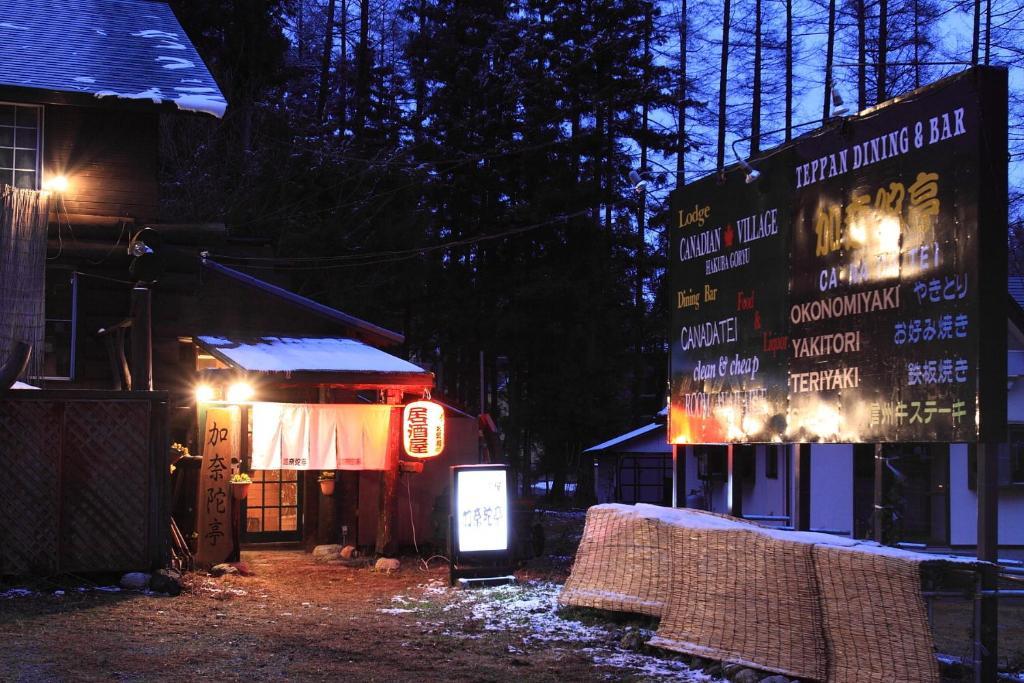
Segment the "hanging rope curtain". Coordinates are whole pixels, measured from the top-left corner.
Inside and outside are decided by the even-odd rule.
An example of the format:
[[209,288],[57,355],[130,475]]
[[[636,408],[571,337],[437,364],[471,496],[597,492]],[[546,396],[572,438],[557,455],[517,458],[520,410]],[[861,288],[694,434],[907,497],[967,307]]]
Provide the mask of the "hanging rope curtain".
[[24,379],[41,377],[43,373],[43,353],[45,338],[45,278],[49,193],[15,188],[3,184],[0,188],[0,365],[7,361],[17,340],[31,345],[32,351]]

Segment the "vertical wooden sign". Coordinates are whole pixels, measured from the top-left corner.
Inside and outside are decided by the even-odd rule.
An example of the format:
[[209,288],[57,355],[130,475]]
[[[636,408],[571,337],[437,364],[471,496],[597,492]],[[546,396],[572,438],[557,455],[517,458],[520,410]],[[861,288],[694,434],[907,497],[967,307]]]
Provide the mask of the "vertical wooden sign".
[[238,407],[210,407],[207,411],[203,445],[203,460],[199,479],[197,528],[198,536],[196,562],[201,565],[212,565],[226,561],[234,550],[231,529],[231,504],[230,479],[233,459],[238,460],[240,441],[240,423]]

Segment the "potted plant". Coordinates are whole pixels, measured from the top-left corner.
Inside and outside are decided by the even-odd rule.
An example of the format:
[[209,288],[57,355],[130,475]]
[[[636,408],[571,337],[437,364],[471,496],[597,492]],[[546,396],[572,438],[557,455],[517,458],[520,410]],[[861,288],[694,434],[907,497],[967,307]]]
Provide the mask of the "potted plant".
[[322,494],[326,496],[330,496],[334,494],[335,480],[335,471],[321,471],[321,472],[318,478]]
[[237,500],[242,500],[246,498],[252,482],[250,476],[246,473],[235,473],[230,480],[233,498]]

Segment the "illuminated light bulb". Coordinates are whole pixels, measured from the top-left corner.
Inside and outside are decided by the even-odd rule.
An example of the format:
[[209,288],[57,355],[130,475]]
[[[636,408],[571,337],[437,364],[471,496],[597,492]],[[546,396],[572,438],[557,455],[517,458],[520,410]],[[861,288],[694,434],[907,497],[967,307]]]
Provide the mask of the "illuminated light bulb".
[[195,397],[197,402],[209,402],[216,399],[216,392],[214,388],[207,384],[197,385],[195,389]]
[[234,383],[228,388],[227,395],[228,402],[244,402],[250,400],[254,394],[253,388],[248,382],[240,381]]
[[67,191],[69,186],[69,182],[67,177],[63,175],[56,175],[48,178],[43,187],[44,190],[59,193],[63,193]]

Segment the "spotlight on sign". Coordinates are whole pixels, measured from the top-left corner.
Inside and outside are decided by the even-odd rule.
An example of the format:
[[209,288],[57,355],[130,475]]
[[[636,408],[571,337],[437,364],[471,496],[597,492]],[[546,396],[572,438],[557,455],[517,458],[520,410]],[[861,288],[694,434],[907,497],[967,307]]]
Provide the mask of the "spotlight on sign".
[[247,382],[242,381],[238,381],[229,386],[226,397],[229,402],[241,403],[251,400],[255,393],[252,385]]
[[443,451],[445,440],[445,421],[444,410],[442,406],[430,401],[423,400],[410,403],[404,408],[403,431],[403,440],[406,453],[412,457],[421,458],[435,457]]

